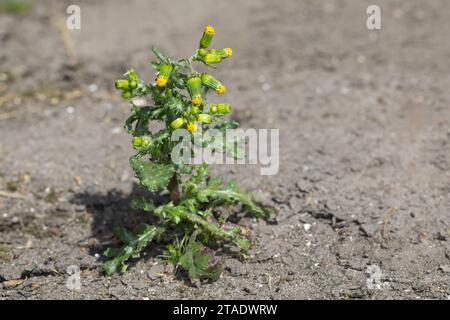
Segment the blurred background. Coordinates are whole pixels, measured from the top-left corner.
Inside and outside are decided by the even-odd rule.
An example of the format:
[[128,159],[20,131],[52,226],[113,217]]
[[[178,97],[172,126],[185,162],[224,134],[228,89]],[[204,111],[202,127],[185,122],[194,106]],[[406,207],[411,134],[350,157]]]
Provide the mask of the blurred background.
[[[443,0],[404,0],[380,1],[323,0],[281,1],[260,0],[238,1],[104,1],[0,0],[0,280],[32,278],[26,282],[0,291],[0,297],[62,297],[139,298],[150,295],[155,297],[308,298],[394,298],[417,297],[445,298],[449,295],[450,179],[449,78],[450,62],[450,2]],[[121,128],[130,110],[112,84],[128,69],[134,67],[142,79],[153,81],[151,44],[173,57],[189,56],[196,48],[204,26],[210,24],[216,29],[213,47],[233,47],[233,57],[220,65],[215,75],[230,89],[225,97],[233,106],[233,117],[245,128],[280,128],[280,170],[277,176],[260,176],[257,166],[216,166],[215,171],[239,180],[241,185],[278,209],[277,226],[248,220],[257,237],[250,261],[245,264],[232,258],[221,281],[198,289],[185,287],[183,283],[170,278],[170,271],[157,269],[165,277],[150,275],[158,260],[140,261],[125,278],[108,280],[100,275],[99,248],[112,239],[112,225],[133,221],[128,205],[134,179],[129,167],[130,139]],[[85,288],[75,294],[64,287],[66,264],[82,265]],[[369,265],[377,265],[382,272],[381,290],[370,291],[366,285]],[[374,4],[381,8],[381,30],[367,29],[367,6]],[[81,10],[81,29],[69,30],[66,26],[68,5],[78,5]],[[146,290],[150,282],[157,294]]]

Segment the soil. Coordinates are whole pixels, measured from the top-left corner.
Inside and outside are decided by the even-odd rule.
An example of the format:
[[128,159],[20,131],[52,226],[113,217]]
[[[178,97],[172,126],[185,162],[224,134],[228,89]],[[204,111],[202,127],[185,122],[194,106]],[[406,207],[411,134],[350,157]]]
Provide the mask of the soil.
[[[0,12],[0,299],[194,299],[450,299],[450,76],[450,1],[376,1],[381,8],[382,30],[366,29],[366,9],[373,1],[222,1],[98,1],[37,1],[30,12],[21,15]],[[244,216],[240,222],[254,229],[254,241],[247,260],[226,255],[224,275],[215,283],[192,284],[176,275],[160,256],[164,249],[152,244],[142,258],[132,262],[127,272],[108,278],[101,273],[102,249],[117,242],[113,235],[114,225],[132,226],[148,217],[129,208],[131,196],[139,192],[127,160],[132,153],[129,136],[121,129],[130,109],[113,87],[114,80],[133,66],[144,79],[152,80],[150,45],[155,44],[171,56],[188,56],[193,52],[204,25],[216,26],[215,47],[232,46],[234,57],[222,64],[216,74],[229,88],[226,98],[233,106],[233,116],[245,128],[280,128],[280,171],[274,176],[260,176],[258,166],[215,166],[214,173],[237,179],[241,187],[256,194],[279,211],[273,222],[257,221]],[[81,30],[68,31],[64,29],[66,5],[77,3],[81,8]],[[77,291],[68,288],[68,266],[80,267],[81,286]]]

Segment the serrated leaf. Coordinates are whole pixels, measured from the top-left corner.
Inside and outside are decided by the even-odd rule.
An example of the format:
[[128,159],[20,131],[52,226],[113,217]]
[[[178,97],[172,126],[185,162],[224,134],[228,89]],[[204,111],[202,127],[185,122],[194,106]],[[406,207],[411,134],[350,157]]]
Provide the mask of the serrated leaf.
[[155,210],[155,214],[164,219],[170,219],[173,223],[177,224],[179,223],[186,217],[187,213],[187,209],[185,206],[181,205],[177,205],[177,206],[172,203],[167,204],[159,207]]
[[209,185],[204,189],[200,190],[197,195],[197,199],[201,202],[215,201],[233,204],[241,203],[253,214],[257,217],[266,219],[270,217],[273,211],[269,208],[259,205],[253,201],[251,194],[243,193],[238,189],[235,179],[230,182],[229,188],[225,189],[220,189],[215,184]]
[[152,200],[144,197],[136,197],[138,198],[134,198],[131,203],[131,207],[135,210],[142,210],[148,212],[152,212],[156,209],[155,205]]
[[179,261],[179,265],[183,267],[187,271],[190,278],[192,279],[209,280],[214,281],[218,280],[223,270],[223,267],[220,258],[215,255],[213,250],[204,246],[199,242],[195,240],[195,233],[189,243],[186,249],[185,254],[180,257]]
[[197,198],[200,202],[205,203],[209,201],[209,193],[203,192],[199,192],[197,196]]
[[216,189],[221,186],[224,182],[224,178],[222,176],[218,176],[214,178],[213,178],[208,181],[208,188],[212,188]]
[[180,173],[184,174],[188,174],[192,173],[193,169],[193,167],[189,165],[183,164],[185,163],[181,163],[176,165]]
[[119,271],[120,271],[124,272],[126,269],[126,267],[121,270],[119,270],[120,266],[120,260],[116,258],[114,259],[113,259],[104,263],[102,267],[103,271],[109,276],[110,276]]
[[135,235],[130,231],[125,228],[119,227],[117,228],[116,228],[115,232],[117,236],[123,243],[128,244],[132,243],[135,239]]
[[167,58],[159,49],[154,46],[152,46],[152,50],[155,55],[162,61],[166,60]]
[[115,257],[119,255],[121,250],[120,248],[107,248],[103,253],[104,256],[110,258],[111,258]]
[[243,238],[239,238],[235,240],[234,243],[242,249],[242,250],[247,251],[249,249],[250,245],[250,241],[247,239]]
[[225,121],[218,126],[216,128],[224,132],[229,129],[236,129],[239,125],[239,123],[237,121],[233,120],[228,120],[226,121]]
[[132,134],[134,132],[132,127],[133,123],[137,120],[137,118],[135,114],[134,114],[127,118],[127,120],[125,122],[124,127],[126,132]]
[[128,231],[122,234],[124,240],[126,240],[126,244],[119,249],[113,249],[109,248],[102,254],[105,256],[113,259],[108,261],[103,264],[103,271],[110,276],[119,271],[124,272],[127,267],[125,262],[132,257],[138,257],[143,249],[153,240],[158,237],[164,232],[164,228],[143,224],[136,229],[134,233]]
[[148,161],[143,160],[137,157],[132,157],[130,160],[130,164],[136,176],[139,180],[141,185],[146,188],[152,192],[162,191],[161,190],[167,187],[175,171],[175,167],[171,164],[159,164]]
[[157,71],[159,71],[159,69],[160,63],[156,61],[151,61],[150,63],[153,69]]

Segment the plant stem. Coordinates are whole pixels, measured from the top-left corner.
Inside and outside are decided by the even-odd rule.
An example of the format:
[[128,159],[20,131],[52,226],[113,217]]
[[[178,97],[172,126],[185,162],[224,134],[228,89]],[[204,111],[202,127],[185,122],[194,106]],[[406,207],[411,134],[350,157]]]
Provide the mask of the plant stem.
[[169,183],[168,188],[170,195],[171,200],[174,204],[178,204],[179,203],[181,199],[181,195],[180,193],[178,180],[177,173],[174,173]]
[[206,230],[212,234],[218,236],[225,238],[229,238],[233,239],[236,238],[236,234],[230,231],[227,231],[221,228],[217,225],[213,223],[207,221],[203,218],[193,213],[188,213],[187,218],[186,216],[187,220],[188,220],[201,226]]

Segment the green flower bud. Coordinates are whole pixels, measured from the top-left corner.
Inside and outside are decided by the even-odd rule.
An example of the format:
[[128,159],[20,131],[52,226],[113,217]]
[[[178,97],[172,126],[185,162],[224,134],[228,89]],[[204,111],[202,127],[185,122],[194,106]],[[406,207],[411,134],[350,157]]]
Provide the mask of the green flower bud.
[[226,92],[226,87],[219,81],[212,76],[206,73],[203,73],[201,77],[202,83],[208,87],[214,89],[217,93],[221,94],[225,92]]
[[192,106],[190,109],[191,114],[196,114],[200,112],[200,111],[199,107],[195,106]]
[[194,105],[199,105],[202,103],[201,90],[201,83],[202,85],[201,79],[199,74],[195,73],[194,73],[188,78],[187,83],[187,87],[189,92],[191,96],[191,100]]
[[131,70],[128,70],[127,74],[130,81],[138,81],[138,78],[136,73],[134,69],[129,69]]
[[180,117],[176,119],[170,123],[170,127],[174,130],[180,128],[184,123],[184,119],[181,117]]
[[173,71],[173,67],[172,64],[162,63],[159,68],[159,73],[164,75],[168,77],[169,77],[172,71]]
[[136,89],[138,84],[137,81],[131,81],[130,84],[130,88],[132,89]]
[[125,90],[129,88],[129,82],[128,80],[120,79],[115,81],[115,85],[116,89],[118,89]]
[[211,43],[213,37],[215,33],[215,31],[213,27],[208,25],[209,26],[205,27],[202,37],[200,40],[200,48],[207,48]]
[[210,107],[210,112],[213,113],[217,113],[217,104],[211,104]]
[[147,149],[152,145],[152,141],[151,137],[147,136],[134,136],[132,140],[133,148],[140,151],[143,151]]
[[122,97],[125,99],[130,99],[131,97],[131,92],[129,91],[123,91],[122,93]]
[[201,48],[200,50],[199,48],[197,52],[199,56],[204,57],[207,53],[207,51],[205,49]]
[[221,114],[226,114],[230,113],[231,109],[231,108],[230,104],[226,103],[221,103],[217,104],[217,112]]
[[198,121],[204,123],[208,124],[212,122],[212,116],[211,116],[207,114],[199,114],[197,118]]
[[137,147],[141,145],[142,143],[142,138],[137,136],[136,136],[134,137],[133,137],[132,141],[133,147]]
[[215,54],[209,53],[208,54],[207,53],[203,59],[203,60],[205,63],[212,64],[219,63],[221,60],[220,56]]
[[152,141],[151,137],[147,136],[141,136],[142,140],[141,147],[146,148],[148,148],[150,145],[151,147]]

